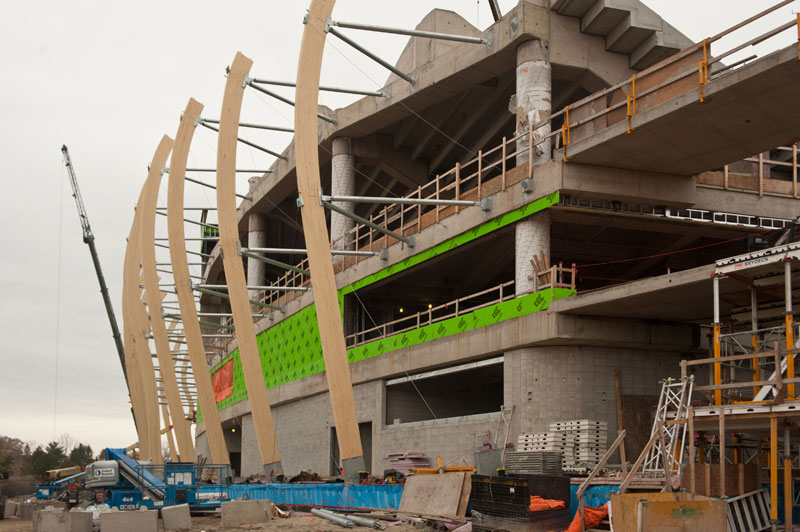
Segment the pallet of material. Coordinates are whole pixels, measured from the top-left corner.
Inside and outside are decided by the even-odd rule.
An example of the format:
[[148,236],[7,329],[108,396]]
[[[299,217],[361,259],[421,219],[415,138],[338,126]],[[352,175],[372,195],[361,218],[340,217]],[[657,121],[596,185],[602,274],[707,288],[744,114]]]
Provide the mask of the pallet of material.
[[392,453],[385,456],[389,464],[389,468],[397,471],[405,475],[409,475],[411,468],[427,468],[430,464],[428,459],[422,452],[407,452],[405,453]]
[[529,452],[506,452],[504,467],[508,473],[519,473],[553,475],[560,475],[562,471],[562,457],[560,453],[543,451],[533,451]]

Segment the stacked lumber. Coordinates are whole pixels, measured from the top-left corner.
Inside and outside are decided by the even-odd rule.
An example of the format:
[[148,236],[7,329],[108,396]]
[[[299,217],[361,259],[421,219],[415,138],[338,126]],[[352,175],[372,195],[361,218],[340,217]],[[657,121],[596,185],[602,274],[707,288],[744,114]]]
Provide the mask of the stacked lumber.
[[430,464],[428,459],[422,452],[407,452],[403,453],[392,453],[387,455],[386,458],[389,464],[389,468],[401,473],[406,476],[410,474],[412,468],[427,468]]
[[563,421],[550,423],[549,428],[551,432],[556,432],[574,437],[573,464],[567,467],[568,470],[573,470],[577,472],[585,472],[594,468],[607,450],[608,433],[607,422],[587,419]]

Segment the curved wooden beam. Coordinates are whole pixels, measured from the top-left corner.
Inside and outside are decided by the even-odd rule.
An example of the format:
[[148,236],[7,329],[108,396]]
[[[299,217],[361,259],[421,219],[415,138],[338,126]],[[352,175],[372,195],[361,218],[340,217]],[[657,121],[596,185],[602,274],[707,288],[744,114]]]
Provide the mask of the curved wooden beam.
[[[198,101],[190,99],[181,118],[171,159],[170,175],[168,182],[167,216],[170,258],[185,337],[196,385],[198,400],[203,416],[211,458],[214,464],[230,464],[229,457],[222,429],[208,366],[203,339],[191,286],[191,281],[186,251],[184,220],[184,203],[185,175],[190,146],[196,126],[196,119],[200,117],[203,107]],[[186,390],[185,377],[183,383]]]
[[319,169],[317,111],[320,73],[326,35],[324,27],[332,12],[336,0],[312,0],[303,34],[297,80],[295,116],[295,146],[298,189],[303,203],[301,208],[303,228],[312,278],[314,297],[328,385],[339,446],[347,482],[358,482],[358,471],[365,469],[342,323],[336,290],[329,237],[323,209],[318,194],[321,185]]
[[155,347],[159,363],[159,371],[175,433],[180,461],[194,461],[194,446],[190,428],[186,420],[175,374],[169,340],[162,312],[162,293],[159,289],[159,277],[156,268],[155,243],[155,223],[159,189],[167,160],[173,144],[172,138],[165,136],[149,170],[148,177],[144,185],[142,209],[140,244],[143,277],[148,304],[147,309],[154,339]]
[[252,60],[237,52],[228,74],[220,117],[217,159],[217,203],[220,239],[224,268],[242,367],[262,462],[268,479],[274,474],[282,474],[278,444],[258,349],[242,260],[238,253],[237,246],[239,239],[236,208],[235,171],[238,128],[244,89],[243,82],[252,65]]
[[134,405],[139,404],[142,413],[141,422],[137,416],[137,429],[139,433],[139,458],[143,460],[152,459],[157,465],[161,463],[158,402],[158,398],[154,367],[147,337],[150,330],[142,299],[142,291],[139,287],[141,274],[140,247],[139,242],[143,193],[142,188],[137,205],[126,249],[123,279],[123,312],[126,348],[126,356],[130,356],[133,361],[130,368],[138,381],[139,397],[133,401]]
[[131,243],[134,234],[138,234],[138,215],[135,214],[131,227],[125,254],[123,272],[122,312],[123,320],[123,335],[126,371],[128,376],[130,401],[133,408],[140,451],[140,456],[149,456],[149,436],[148,431],[149,427],[147,407],[145,401],[145,388],[142,376],[143,371],[136,355],[135,332],[139,328],[134,325],[134,319],[129,311],[131,307],[129,283],[133,276],[131,272],[135,267],[136,246]]

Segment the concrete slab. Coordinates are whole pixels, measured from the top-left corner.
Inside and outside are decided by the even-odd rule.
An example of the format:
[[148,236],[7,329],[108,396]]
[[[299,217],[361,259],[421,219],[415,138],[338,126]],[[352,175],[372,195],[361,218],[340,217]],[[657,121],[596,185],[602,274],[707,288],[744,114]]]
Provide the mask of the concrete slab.
[[112,512],[102,513],[100,516],[100,528],[102,532],[157,532],[158,528],[158,512],[154,510],[147,510],[145,511],[134,511]]
[[79,511],[67,512],[60,510],[41,510],[34,513],[34,532],[92,532],[92,513]]
[[34,510],[37,510],[37,503],[21,503],[17,509],[17,515],[20,519],[24,519],[28,520],[32,519]]
[[267,522],[269,520],[262,502],[257,500],[249,500],[245,501],[233,501],[223,502],[221,508],[221,526],[232,526],[246,524],[251,524]]
[[161,508],[161,516],[164,530],[176,530],[183,531],[191,529],[191,519],[189,506],[185,504],[166,507]]
[[4,519],[8,519],[17,515],[18,506],[17,502],[9,500],[5,502],[4,509]]

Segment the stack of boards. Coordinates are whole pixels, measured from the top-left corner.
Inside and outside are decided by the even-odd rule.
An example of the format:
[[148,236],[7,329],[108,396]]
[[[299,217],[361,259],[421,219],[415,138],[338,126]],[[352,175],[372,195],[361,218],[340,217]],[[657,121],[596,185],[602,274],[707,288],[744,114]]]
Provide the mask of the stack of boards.
[[543,451],[535,450],[537,451],[527,451],[507,452],[505,456],[505,462],[504,466],[507,473],[512,474],[553,475],[561,475],[563,472],[561,455],[557,452]]
[[518,452],[546,451],[560,453],[562,460],[562,469],[567,472],[584,473],[592,469],[599,461],[607,449],[607,443],[608,437],[607,422],[585,419],[580,420],[551,422],[547,433],[520,434],[516,448]]

